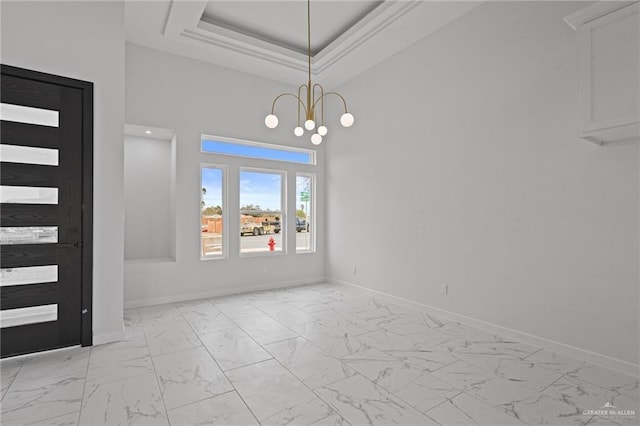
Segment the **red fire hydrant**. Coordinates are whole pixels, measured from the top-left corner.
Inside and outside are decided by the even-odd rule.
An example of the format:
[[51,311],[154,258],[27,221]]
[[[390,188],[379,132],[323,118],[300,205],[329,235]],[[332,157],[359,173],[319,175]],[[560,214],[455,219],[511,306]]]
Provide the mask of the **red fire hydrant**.
[[274,250],[276,243],[273,237],[270,237],[268,244],[269,248],[270,251],[274,251]]

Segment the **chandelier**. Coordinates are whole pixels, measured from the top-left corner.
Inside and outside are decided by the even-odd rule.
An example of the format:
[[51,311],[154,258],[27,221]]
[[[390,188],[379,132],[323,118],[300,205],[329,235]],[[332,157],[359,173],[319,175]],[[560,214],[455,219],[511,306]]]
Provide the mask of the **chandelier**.
[[[312,84],[311,75],[311,35],[310,26],[311,22],[310,7],[310,0],[307,0],[307,36],[308,80],[307,84],[303,84],[298,87],[298,93],[283,93],[279,95],[273,100],[271,112],[265,118],[265,124],[268,128],[272,129],[278,126],[278,118],[275,114],[275,106],[277,101],[284,96],[290,96],[296,98],[298,107],[297,110],[297,125],[294,129],[294,134],[299,137],[303,135],[305,129],[312,132],[315,128],[317,132],[312,134],[311,141],[314,145],[319,145],[322,141],[322,137],[328,133],[324,118],[324,98],[331,95],[339,97],[344,107],[344,112],[340,118],[340,123],[345,127],[349,127],[353,125],[354,121],[354,116],[348,112],[346,101],[343,96],[336,92],[325,92],[323,86],[319,84]],[[303,113],[305,118],[304,125],[304,129],[301,125],[301,117]],[[320,122],[315,121],[319,118]]]

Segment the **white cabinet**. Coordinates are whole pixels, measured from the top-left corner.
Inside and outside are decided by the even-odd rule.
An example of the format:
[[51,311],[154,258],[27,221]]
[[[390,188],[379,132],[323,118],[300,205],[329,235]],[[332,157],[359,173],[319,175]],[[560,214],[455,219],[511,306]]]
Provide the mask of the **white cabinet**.
[[600,143],[629,139],[640,139],[640,2],[613,2],[605,1],[596,3],[565,18],[566,22],[578,32],[579,58],[580,124],[580,136],[590,141]]

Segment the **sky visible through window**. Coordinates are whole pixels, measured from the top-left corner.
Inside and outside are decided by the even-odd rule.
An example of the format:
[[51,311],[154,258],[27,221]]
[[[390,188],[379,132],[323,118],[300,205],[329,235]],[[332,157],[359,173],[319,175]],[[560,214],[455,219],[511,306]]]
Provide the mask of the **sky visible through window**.
[[209,207],[222,206],[222,170],[217,168],[212,168],[202,167],[202,186],[207,192],[203,191],[203,195],[204,207]]
[[281,211],[281,195],[282,175],[279,174],[243,171],[240,174],[240,206],[252,204],[255,206],[259,206],[261,210]]
[[[241,206],[249,204],[257,205],[264,210],[269,209],[273,211],[279,211],[281,207],[281,181],[282,177],[280,174],[253,172],[242,171],[240,177],[240,200]],[[202,186],[205,190],[203,194],[204,207],[215,206],[222,206],[222,169],[202,167]]]
[[284,149],[271,148],[252,145],[248,145],[237,143],[225,142],[203,139],[201,145],[203,152],[208,152],[218,154],[222,154],[281,161],[305,164],[313,164],[312,153],[306,152],[300,152]]

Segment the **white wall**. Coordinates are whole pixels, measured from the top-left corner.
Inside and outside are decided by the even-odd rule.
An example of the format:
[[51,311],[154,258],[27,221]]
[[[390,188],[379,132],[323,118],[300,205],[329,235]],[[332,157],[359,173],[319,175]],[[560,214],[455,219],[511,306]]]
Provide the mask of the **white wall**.
[[[334,140],[327,144],[328,241],[327,276],[631,363],[638,363],[639,310],[638,239],[639,209],[638,142],[619,143],[601,147],[578,138],[577,47],[575,33],[561,18],[585,5],[572,2],[490,2],[483,5],[340,88],[349,101],[357,122],[351,129],[334,132]],[[449,296],[439,295],[440,284],[449,284]]]
[[169,259],[173,257],[175,240],[172,236],[174,199],[172,192],[172,173],[173,167],[172,140],[155,139],[132,136],[125,136],[124,151],[125,237],[124,255],[125,259]]
[[124,114],[124,9],[121,2],[6,2],[2,1],[2,38],[1,61],[6,64],[93,82],[94,86],[94,242],[93,323],[94,343],[117,339],[123,334],[122,310],[123,306],[123,136]]
[[[200,261],[200,164],[225,162],[236,169],[239,160],[218,158],[200,152],[200,134],[205,134],[312,148],[310,141],[295,138],[292,133],[295,117],[295,105],[283,103],[279,109],[280,125],[275,131],[264,127],[264,116],[269,112],[273,98],[282,91],[292,91],[290,87],[257,77],[194,60],[134,45],[126,44],[126,120],[129,124],[168,128],[176,131],[176,260],[172,262],[125,261],[125,305],[132,306],[235,292],[251,289],[322,280],[325,274],[323,233],[318,234],[317,254],[294,254],[295,233],[288,233],[289,251],[287,255],[263,256],[239,258],[239,235],[231,234],[229,240],[229,259]],[[324,204],[323,147],[319,151],[318,182],[319,206]],[[229,205],[238,205],[236,176],[229,176]],[[238,229],[239,218],[233,216],[229,218],[229,229]],[[320,230],[324,225],[324,214],[320,213],[316,219]],[[295,177],[290,174],[289,192],[295,188]],[[295,205],[288,205],[289,217],[295,217]],[[258,161],[245,161],[248,166],[261,166]],[[289,166],[276,166],[285,169]]]

